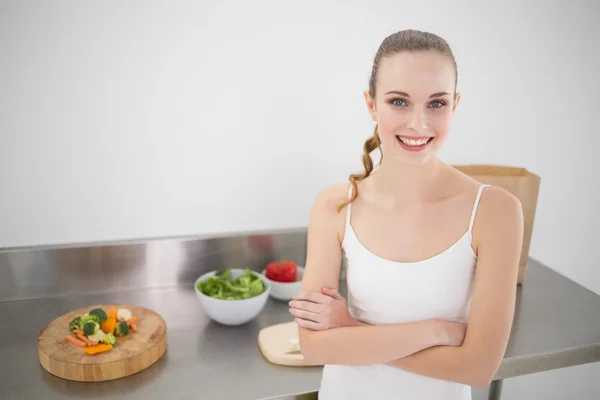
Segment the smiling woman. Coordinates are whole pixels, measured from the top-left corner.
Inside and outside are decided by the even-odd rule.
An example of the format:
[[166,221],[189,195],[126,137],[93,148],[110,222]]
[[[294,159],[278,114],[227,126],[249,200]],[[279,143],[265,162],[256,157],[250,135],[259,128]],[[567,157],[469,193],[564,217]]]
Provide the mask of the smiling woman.
[[[309,222],[307,257],[301,292],[290,303],[290,312],[298,322],[301,351],[306,359],[325,365],[319,396],[322,400],[375,398],[380,400],[395,399],[467,400],[471,398],[470,386],[487,386],[495,374],[505,351],[513,317],[518,266],[523,234],[522,208],[517,198],[500,188],[483,185],[439,160],[436,154],[448,137],[452,119],[460,100],[457,88],[457,66],[449,46],[442,38],[431,33],[408,30],[392,34],[384,40],[375,56],[369,87],[364,96],[369,113],[376,125],[373,136],[365,142],[363,155],[364,173],[350,175],[350,184],[337,184],[326,188],[316,197]],[[343,255],[347,266],[348,305],[337,290]],[[370,155],[376,148],[382,152],[381,164],[375,169]]]

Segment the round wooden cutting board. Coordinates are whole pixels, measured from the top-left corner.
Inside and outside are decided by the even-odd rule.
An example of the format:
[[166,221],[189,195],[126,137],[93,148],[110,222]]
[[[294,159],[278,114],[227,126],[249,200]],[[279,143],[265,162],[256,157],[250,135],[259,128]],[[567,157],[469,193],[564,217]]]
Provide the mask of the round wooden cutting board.
[[[166,323],[160,315],[146,308],[121,304],[101,304],[75,310],[59,317],[53,321],[41,331],[38,340],[38,351],[40,363],[49,373],[62,378],[75,381],[92,382],[104,381],[116,379],[131,375],[147,368],[156,362],[166,352],[167,344]],[[130,331],[129,335],[122,337],[117,337],[117,343],[112,349],[106,352],[93,355],[88,355],[83,347],[78,346],[65,339],[70,333],[68,326],[71,320],[95,308],[102,308],[107,312],[112,307],[129,309],[136,318],[137,332]]]

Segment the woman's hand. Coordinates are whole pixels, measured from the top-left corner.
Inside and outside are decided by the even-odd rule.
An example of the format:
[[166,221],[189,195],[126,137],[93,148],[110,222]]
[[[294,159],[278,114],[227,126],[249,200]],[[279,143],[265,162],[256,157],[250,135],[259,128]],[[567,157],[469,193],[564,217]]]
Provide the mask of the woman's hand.
[[439,345],[456,346],[462,346],[466,333],[467,325],[466,323],[450,321],[446,320],[435,320],[436,326],[436,335],[439,339]]
[[361,324],[350,315],[346,301],[336,289],[323,288],[322,293],[316,292],[301,292],[292,299],[289,303],[290,308],[289,312],[296,317],[297,324],[301,327],[313,330],[323,330],[348,326],[357,326]]

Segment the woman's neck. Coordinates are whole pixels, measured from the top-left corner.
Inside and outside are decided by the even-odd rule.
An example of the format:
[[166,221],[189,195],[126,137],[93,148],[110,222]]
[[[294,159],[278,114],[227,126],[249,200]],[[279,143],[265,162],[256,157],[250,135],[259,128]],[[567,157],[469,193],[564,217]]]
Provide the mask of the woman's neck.
[[373,189],[378,193],[389,199],[395,204],[414,204],[419,203],[431,197],[434,188],[439,186],[439,179],[443,169],[443,164],[438,158],[433,157],[423,165],[415,166],[391,162],[385,163],[385,157],[381,165],[373,174],[371,181]]

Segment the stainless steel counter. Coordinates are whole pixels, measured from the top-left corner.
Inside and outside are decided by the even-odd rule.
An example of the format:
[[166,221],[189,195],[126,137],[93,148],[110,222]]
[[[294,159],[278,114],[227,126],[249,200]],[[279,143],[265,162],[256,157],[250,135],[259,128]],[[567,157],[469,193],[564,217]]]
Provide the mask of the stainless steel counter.
[[[43,398],[48,400],[73,398],[134,399],[197,399],[238,400],[271,399],[319,390],[321,367],[302,368],[275,366],[265,361],[257,348],[256,339],[259,328],[292,319],[287,312],[287,304],[270,299],[265,309],[255,321],[241,327],[226,327],[207,320],[195,297],[191,283],[171,287],[98,294],[0,302],[0,386],[6,399],[24,399]],[[167,321],[169,346],[166,355],[152,367],[136,375],[111,382],[87,384],[62,380],[47,373],[38,363],[36,342],[39,331],[52,319],[75,308],[109,301],[143,305],[160,313]],[[498,374],[499,379],[591,362],[600,361],[600,297],[532,260],[526,285],[520,289],[514,327],[506,356]]]
[[[0,378],[1,397],[11,399],[56,399],[100,397],[104,399],[190,399],[245,400],[268,398],[317,390],[320,377],[320,368],[295,368],[275,366],[265,361],[259,352],[256,342],[258,332],[261,327],[290,320],[286,304],[270,300],[263,312],[255,321],[240,327],[224,327],[207,319],[197,301],[191,284],[184,287],[158,288],[98,295],[61,297],[0,303]],[[66,381],[48,374],[40,365],[37,357],[37,336],[46,323],[58,316],[75,308],[108,301],[145,306],[160,313],[167,323],[168,349],[164,356],[150,368],[135,375],[118,380],[99,383],[83,383]]]

